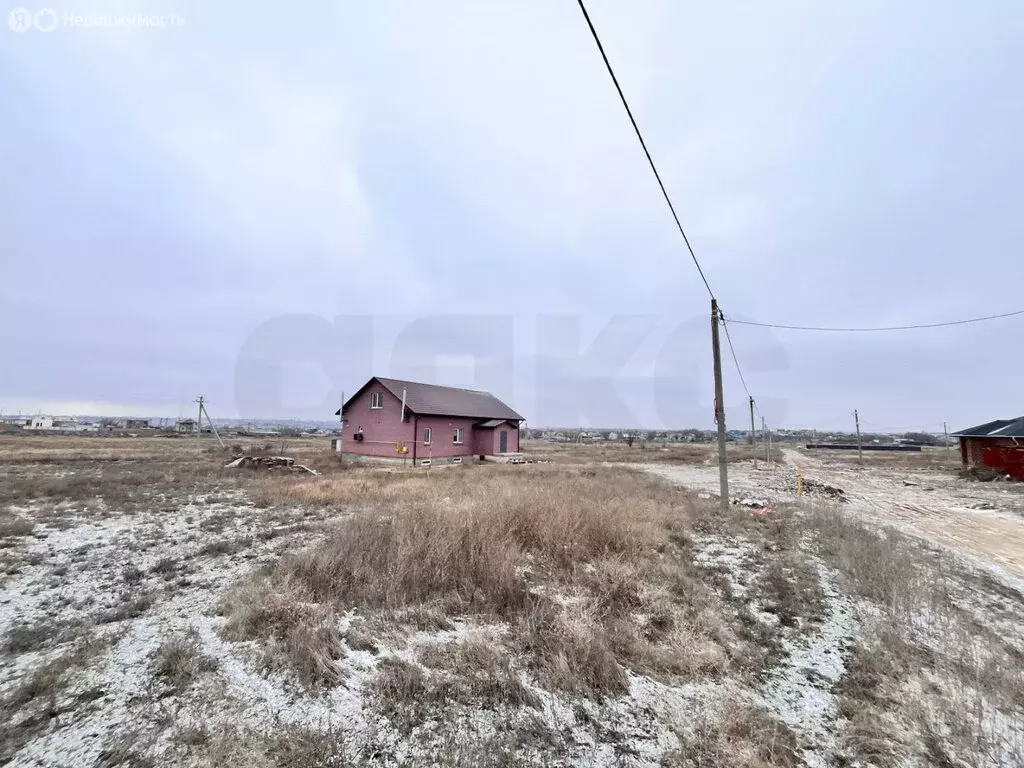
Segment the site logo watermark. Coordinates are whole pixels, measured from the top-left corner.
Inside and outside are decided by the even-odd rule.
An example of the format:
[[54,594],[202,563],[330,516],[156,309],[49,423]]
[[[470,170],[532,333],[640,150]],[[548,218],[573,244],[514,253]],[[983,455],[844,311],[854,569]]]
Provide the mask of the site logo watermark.
[[[532,423],[546,425],[678,429],[691,426],[714,427],[714,400],[710,319],[705,313],[688,318],[647,314],[617,314],[609,316],[488,314],[400,316],[294,314],[268,318],[253,328],[238,351],[235,362],[235,406],[239,413],[280,414],[311,420],[330,418],[337,408],[340,394],[377,374],[408,380],[486,390],[518,406]],[[771,375],[789,370],[788,353],[770,329],[760,328],[735,337],[746,375],[759,378],[758,407],[777,423],[784,419],[790,404],[785,396],[771,394]],[[750,403],[734,374],[730,373],[724,405],[728,423],[734,428],[749,428]]]
[[33,12],[25,8],[13,8],[8,13],[8,27],[16,33],[22,34],[33,30],[46,33],[55,31],[58,27],[73,29],[162,29],[183,27],[186,20],[175,14],[84,14],[67,11],[59,12],[49,8],[43,8]]

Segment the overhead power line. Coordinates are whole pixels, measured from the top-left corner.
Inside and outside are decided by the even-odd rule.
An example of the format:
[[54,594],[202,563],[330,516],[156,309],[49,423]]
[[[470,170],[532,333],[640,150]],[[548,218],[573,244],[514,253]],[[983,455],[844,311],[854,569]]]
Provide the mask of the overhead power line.
[[1024,315],[1024,309],[1014,311],[973,318],[933,323],[915,324],[899,326],[875,327],[833,327],[803,326],[769,323],[747,320],[729,319],[733,323],[778,329],[808,331],[837,332],[874,332],[897,331],[934,328],[962,325],[1001,319],[1014,316]]
[[727,341],[731,354],[733,360],[742,385],[749,399],[751,394],[748,388],[739,363],[737,355],[735,351],[729,330],[728,325],[725,319],[723,314],[721,318]]
[[577,0],[579,6],[622,103],[664,198],[692,259],[711,298],[715,298],[714,294],[691,245],[649,150],[611,64],[605,51],[603,45],[585,6],[583,0]]

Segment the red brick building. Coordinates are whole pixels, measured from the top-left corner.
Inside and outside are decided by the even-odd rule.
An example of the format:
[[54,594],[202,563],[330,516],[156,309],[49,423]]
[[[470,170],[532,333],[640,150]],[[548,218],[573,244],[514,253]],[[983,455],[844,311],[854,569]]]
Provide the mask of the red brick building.
[[410,459],[415,464],[442,459],[445,463],[471,456],[487,457],[518,453],[520,425],[524,418],[489,392],[457,388],[379,377],[373,377],[352,396],[335,415],[343,415],[341,436],[344,454]]
[[955,433],[959,439],[962,462],[964,466],[982,466],[1010,476],[1015,479],[1024,481],[1024,417],[1009,420],[997,420]]

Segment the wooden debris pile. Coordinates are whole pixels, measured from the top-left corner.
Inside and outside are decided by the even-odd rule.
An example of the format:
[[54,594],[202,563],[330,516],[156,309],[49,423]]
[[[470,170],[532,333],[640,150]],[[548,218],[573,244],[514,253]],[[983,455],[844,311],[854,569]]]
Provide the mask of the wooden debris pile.
[[301,464],[297,464],[294,458],[279,456],[248,456],[244,455],[236,457],[226,465],[226,468],[241,468],[271,470],[284,470],[292,472],[303,472],[315,475],[319,474],[316,470]]

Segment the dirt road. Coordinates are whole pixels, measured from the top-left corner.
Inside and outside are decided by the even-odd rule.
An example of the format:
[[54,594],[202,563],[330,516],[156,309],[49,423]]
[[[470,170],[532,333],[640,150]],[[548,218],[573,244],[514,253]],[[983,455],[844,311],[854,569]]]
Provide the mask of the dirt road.
[[[730,495],[735,501],[745,498],[775,502],[796,499],[796,469],[800,469],[805,479],[842,489],[847,500],[842,506],[846,511],[882,525],[889,525],[954,551],[982,566],[1006,584],[1024,593],[1024,488],[1021,484],[976,482],[962,479],[955,473],[943,470],[919,470],[878,466],[861,467],[826,461],[806,451],[786,448],[784,453],[787,464],[769,470],[762,464],[757,470],[747,463],[730,463]],[[718,495],[718,465],[647,465],[644,469],[696,490]],[[821,492],[811,488],[810,496]]]

